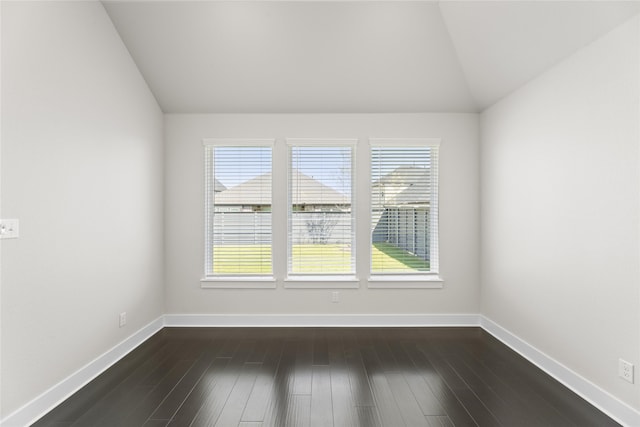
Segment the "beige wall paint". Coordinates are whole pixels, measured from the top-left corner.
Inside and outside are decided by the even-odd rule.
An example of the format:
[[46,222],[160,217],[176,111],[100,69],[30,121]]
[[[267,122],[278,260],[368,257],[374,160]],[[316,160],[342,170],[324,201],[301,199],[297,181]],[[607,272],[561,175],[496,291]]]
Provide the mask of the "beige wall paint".
[[[478,163],[478,116],[473,114],[288,115],[170,115],[165,115],[166,173],[165,213],[166,263],[165,273],[167,312],[186,314],[390,314],[479,313],[479,308]],[[368,143],[368,137],[425,137],[442,138],[440,153],[440,272],[445,281],[443,289],[408,290],[368,289],[364,279],[358,289],[341,289],[341,303],[331,304],[329,289],[284,289],[282,280],[278,280],[276,289],[201,289],[200,282],[203,272],[204,211],[203,202],[203,154],[202,139],[214,137],[249,138],[276,138],[279,142],[288,137],[358,138],[360,147]],[[357,227],[367,235],[368,215],[364,212],[357,215]],[[360,274],[362,280],[367,274]]]
[[[162,113],[99,2],[2,2],[2,218],[20,218],[20,239],[2,241],[1,301],[2,315],[2,404],[0,417],[4,417],[82,367],[163,313],[162,260]],[[118,328],[118,313],[128,312],[128,325]]]
[[617,377],[618,357],[640,366],[640,209],[640,125],[640,18],[636,17],[572,56],[482,114],[481,159],[482,313],[562,364],[635,408],[640,409],[640,380],[633,385]]

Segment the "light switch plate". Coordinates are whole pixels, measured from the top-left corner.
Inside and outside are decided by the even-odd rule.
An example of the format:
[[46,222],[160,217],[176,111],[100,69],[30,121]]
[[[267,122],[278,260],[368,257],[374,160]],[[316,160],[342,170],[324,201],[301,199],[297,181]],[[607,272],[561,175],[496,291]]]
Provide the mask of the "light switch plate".
[[2,219],[0,222],[0,239],[10,239],[19,237],[19,219]]

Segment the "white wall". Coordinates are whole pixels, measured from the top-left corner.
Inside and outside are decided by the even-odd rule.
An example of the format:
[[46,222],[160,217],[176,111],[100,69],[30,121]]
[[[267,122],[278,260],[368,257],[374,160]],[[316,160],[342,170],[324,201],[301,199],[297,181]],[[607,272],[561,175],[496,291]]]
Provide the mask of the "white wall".
[[[386,314],[479,313],[479,226],[478,116],[474,114],[325,115],[170,115],[165,115],[165,169],[166,173],[165,212],[166,265],[165,274],[167,313],[187,314]],[[280,279],[276,289],[201,289],[200,280],[203,274],[204,215],[203,196],[203,155],[202,138],[233,137],[275,138],[280,141],[287,137],[360,138],[359,144],[368,144],[367,137],[425,137],[442,138],[440,154],[440,271],[445,281],[443,289],[402,290],[368,289],[364,279],[358,289],[342,289],[340,304],[331,304],[328,289],[284,289]],[[357,214],[357,226],[366,236],[369,225],[367,213]]]
[[640,366],[640,253],[639,249],[640,155],[640,84],[639,50],[640,46],[640,18],[636,17],[575,54],[483,113],[481,117],[481,218],[482,314],[577,373],[635,408],[640,409],[640,377],[633,386],[617,377],[618,357]]
[[[21,219],[21,239],[2,241],[2,396],[0,419],[165,312],[190,314],[483,314],[620,399],[640,410],[639,388],[616,378],[618,356],[640,366],[640,194],[639,17],[574,55],[481,115],[482,149],[480,154],[478,116],[471,114],[291,115],[165,115],[164,177],[163,172],[163,120],[161,112],[99,2],[2,2],[2,217]],[[443,289],[402,290],[358,288],[341,290],[341,303],[331,304],[328,289],[285,289],[279,280],[276,289],[202,289],[203,257],[203,137],[356,137],[365,145],[368,137],[441,137],[440,198],[440,272],[445,281]],[[116,317],[120,311],[128,311],[128,326],[119,330]],[[358,229],[368,228],[368,216],[358,216]]]
[[[2,386],[1,417],[5,417],[163,313],[162,260],[162,113],[99,2],[2,2],[2,218],[20,218],[20,239],[2,241]],[[122,311],[128,312],[128,325],[118,329],[118,315]]]

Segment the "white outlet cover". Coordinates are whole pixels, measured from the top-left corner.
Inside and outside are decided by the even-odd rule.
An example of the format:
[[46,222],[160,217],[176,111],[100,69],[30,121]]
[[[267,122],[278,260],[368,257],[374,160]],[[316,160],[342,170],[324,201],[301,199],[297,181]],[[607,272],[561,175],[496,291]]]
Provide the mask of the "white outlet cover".
[[618,373],[621,378],[631,383],[634,383],[634,365],[622,359],[619,359],[619,369]]
[[0,222],[0,239],[13,239],[19,237],[19,219],[2,219]]

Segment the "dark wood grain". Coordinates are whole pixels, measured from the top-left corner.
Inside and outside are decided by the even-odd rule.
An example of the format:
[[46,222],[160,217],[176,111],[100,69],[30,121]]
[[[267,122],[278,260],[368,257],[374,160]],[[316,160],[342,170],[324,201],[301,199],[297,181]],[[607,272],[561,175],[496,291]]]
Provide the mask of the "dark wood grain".
[[293,394],[304,394],[311,395],[312,377],[313,353],[313,340],[311,335],[314,331],[310,331],[306,334],[299,338],[294,371]]
[[454,427],[454,425],[450,419],[446,416],[428,416],[426,417],[429,423],[430,427]]
[[38,427],[185,427],[189,426],[256,427],[419,427],[464,427],[468,426],[509,427],[606,427],[618,424],[479,328],[165,328],[34,424]]
[[66,424],[71,425],[83,414],[89,410],[128,376],[148,357],[157,352],[162,351],[163,347],[167,345],[163,330],[146,341],[135,350],[124,357],[116,364],[86,385],[74,395],[72,399],[68,399],[59,405],[33,425],[39,427],[46,427]]
[[366,370],[376,406],[379,412],[382,425],[387,426],[401,426],[405,425],[404,421],[390,385],[389,384],[381,365],[373,349],[364,347],[361,352],[362,361]]
[[297,343],[294,339],[285,341],[273,386],[273,392],[270,394],[263,420],[263,425],[268,426],[280,426],[286,423],[288,407],[292,399],[293,382],[294,374],[293,370],[295,363],[297,348]]
[[327,331],[323,329],[317,330],[314,335],[313,348],[313,365],[328,365],[329,363],[328,345],[327,336]]
[[283,342],[279,339],[273,339],[269,341],[269,346],[265,354],[263,363],[259,365],[259,369],[255,382],[248,398],[241,419],[244,422],[262,422],[268,409],[272,404],[275,397],[276,379],[277,371],[280,363],[283,350]]
[[356,406],[375,406],[375,404],[368,377],[361,358],[360,352],[360,348],[357,343],[356,334],[352,331],[348,331],[344,336],[343,341],[345,361],[349,378],[353,400]]
[[312,427],[332,427],[334,423],[333,416],[332,394],[330,368],[327,366],[314,366],[312,374],[311,412],[310,416],[311,418],[310,423]]
[[404,349],[415,365],[415,372],[422,377],[435,397],[456,426],[466,427],[469,426],[477,426],[477,424],[455,394],[446,383],[439,375],[431,364],[417,348],[415,343],[407,344]]
[[[247,403],[258,374],[260,366],[254,363],[246,363],[236,380],[232,390],[225,402],[223,409],[216,421],[215,426],[222,427],[238,425],[241,420],[242,415]],[[213,425],[210,421],[201,425]],[[194,423],[193,426],[198,425]]]
[[160,404],[150,416],[150,420],[165,420],[167,424],[183,404],[187,398],[195,390],[197,385],[201,383],[205,374],[220,353],[225,344],[225,340],[213,340],[210,345],[200,356],[194,365],[190,369],[167,395]]
[[[117,414],[129,414],[135,407],[135,405],[145,398],[154,387],[144,384],[147,377],[162,366],[164,366],[164,362],[179,348],[176,343],[172,343],[150,357],[142,363],[132,373],[100,400],[74,422],[73,427],[95,426],[102,425],[104,418],[110,418],[118,415],[110,408],[119,407]],[[116,425],[115,422],[110,425]]]
[[350,384],[348,369],[345,358],[345,351],[340,338],[340,334],[335,334],[336,336],[330,339],[328,343],[329,366],[330,374],[333,420],[334,427],[354,427],[359,425],[357,409],[353,397]]
[[287,415],[285,421],[284,426],[289,427],[310,427],[310,419],[311,397],[310,395],[292,395],[287,406]]

